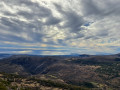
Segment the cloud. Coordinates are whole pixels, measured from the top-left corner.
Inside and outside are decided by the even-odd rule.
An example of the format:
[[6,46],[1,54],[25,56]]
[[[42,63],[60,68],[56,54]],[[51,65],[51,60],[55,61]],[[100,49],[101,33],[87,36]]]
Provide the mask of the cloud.
[[55,25],[59,24],[61,20],[55,17],[51,16],[47,18],[45,22],[45,25]]
[[120,12],[120,10],[118,8],[120,7],[118,3],[120,3],[120,1],[118,0],[109,0],[111,1],[105,0],[107,1],[102,0],[96,1],[98,0],[80,0],[81,2],[80,3],[83,14],[84,15],[88,17],[94,18],[97,19],[102,19],[110,16],[114,16],[115,14],[117,17]]
[[[119,42],[120,34],[119,30],[120,22],[120,15],[119,17],[120,12],[119,7],[120,1],[118,0],[86,0],[66,0],[68,1],[60,0],[41,0],[43,1],[37,0],[11,0],[13,1],[7,0],[3,0],[0,4],[0,43],[4,44],[0,46],[2,47],[7,46],[22,47],[29,47],[27,48],[34,47],[44,47],[49,51],[41,51],[33,50],[29,53],[34,53],[36,52],[40,54],[49,54],[55,52],[58,54],[62,54],[79,53],[99,53],[103,52],[99,50],[104,50],[105,53],[109,52],[113,53],[117,53],[119,50],[120,40]],[[65,48],[68,50],[63,50],[55,51],[53,48],[53,51],[48,49],[52,47],[58,47],[54,49],[56,49],[60,47]],[[113,46],[118,48],[112,48]]]
[[78,15],[77,13],[72,10],[64,11],[62,7],[59,5],[55,4],[56,8],[57,8],[58,12],[60,12],[63,17],[64,20],[63,21],[64,25],[60,27],[65,28],[69,28],[70,32],[75,33],[80,31],[81,30],[81,26],[85,23],[84,18],[83,20],[82,16]]

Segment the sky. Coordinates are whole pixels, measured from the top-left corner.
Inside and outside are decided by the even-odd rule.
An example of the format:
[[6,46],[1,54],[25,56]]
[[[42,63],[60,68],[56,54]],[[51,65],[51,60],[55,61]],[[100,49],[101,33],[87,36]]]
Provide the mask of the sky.
[[1,0],[0,5],[0,53],[19,54],[26,54],[47,55],[59,55],[80,54],[113,54],[120,53],[120,0]]

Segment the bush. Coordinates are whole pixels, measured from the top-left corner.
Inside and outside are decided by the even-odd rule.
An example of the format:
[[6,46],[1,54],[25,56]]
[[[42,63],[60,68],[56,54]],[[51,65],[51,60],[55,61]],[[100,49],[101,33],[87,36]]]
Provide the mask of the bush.
[[4,84],[0,83],[0,90],[7,90],[7,88]]

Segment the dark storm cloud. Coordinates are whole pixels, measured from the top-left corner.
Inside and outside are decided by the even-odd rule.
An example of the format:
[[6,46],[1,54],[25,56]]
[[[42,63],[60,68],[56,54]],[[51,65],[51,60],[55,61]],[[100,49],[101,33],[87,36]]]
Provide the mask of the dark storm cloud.
[[56,7],[59,13],[60,12],[63,16],[64,17],[63,20],[65,24],[61,27],[65,28],[69,28],[70,32],[73,33],[77,33],[82,30],[81,26],[85,23],[84,18],[83,20],[82,16],[78,15],[75,11],[71,10],[66,11],[64,10],[63,9],[60,5],[56,4],[54,4]]
[[55,25],[60,23],[61,21],[61,20],[55,17],[51,16],[49,17],[48,17],[45,23],[45,25]]
[[83,18],[78,15],[77,14],[73,12],[70,12],[65,14],[67,22],[66,20],[66,22],[64,26],[65,27],[70,28],[71,32],[76,32],[74,33],[81,31],[81,27],[84,23]]
[[98,19],[107,17],[111,15],[117,15],[117,17],[120,13],[120,8],[119,10],[120,6],[118,3],[120,3],[120,1],[119,0],[115,0],[114,2],[114,0],[110,0],[109,2],[109,0],[103,1],[104,0],[99,1],[95,0],[81,0],[82,10],[83,14],[86,16],[91,16],[91,15],[95,18],[100,18]]
[[82,3],[82,7],[83,5],[82,9],[84,9],[82,11],[85,15],[89,16],[90,15],[96,15],[97,13],[97,15],[101,14],[101,11],[97,5],[98,4],[94,4],[96,3],[92,1],[94,0],[83,0],[81,1]]

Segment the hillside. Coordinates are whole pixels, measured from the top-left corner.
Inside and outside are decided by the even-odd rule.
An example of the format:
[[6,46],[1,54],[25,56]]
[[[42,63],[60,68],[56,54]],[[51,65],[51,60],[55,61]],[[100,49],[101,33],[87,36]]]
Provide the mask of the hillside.
[[0,62],[0,72],[11,73],[27,77],[32,76],[33,76],[38,79],[41,78],[45,80],[50,80],[54,82],[57,81],[66,84],[70,84],[79,86],[83,86],[88,88],[97,89],[104,89],[106,88],[118,90],[120,89],[120,58],[119,54],[115,54],[117,55],[96,56],[88,56],[88,55],[83,57],[79,56],[75,57],[54,56],[42,56],[44,57],[38,56],[19,55],[15,55],[8,58],[2,59]]

